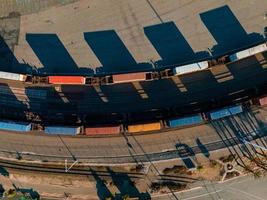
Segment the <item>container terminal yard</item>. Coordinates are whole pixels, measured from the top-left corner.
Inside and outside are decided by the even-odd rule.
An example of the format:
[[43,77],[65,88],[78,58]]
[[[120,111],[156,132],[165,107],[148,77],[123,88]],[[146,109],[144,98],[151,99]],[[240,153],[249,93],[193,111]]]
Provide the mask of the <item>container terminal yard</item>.
[[267,2],[263,0],[250,0],[234,1],[228,0],[204,1],[172,0],[165,1],[157,0],[1,0],[0,9],[0,199],[98,199],[102,200],[147,199],[244,200],[266,200],[267,136]]

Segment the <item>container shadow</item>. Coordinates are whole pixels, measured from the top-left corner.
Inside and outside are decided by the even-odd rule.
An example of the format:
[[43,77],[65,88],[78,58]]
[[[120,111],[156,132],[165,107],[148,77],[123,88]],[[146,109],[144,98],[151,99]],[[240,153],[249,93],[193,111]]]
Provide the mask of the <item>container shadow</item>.
[[24,112],[28,111],[28,108],[26,104],[22,101],[17,98],[12,90],[7,84],[1,83],[0,86],[1,98],[0,99],[0,108],[1,106],[0,113],[0,118],[4,119],[17,120],[26,120],[26,113]]
[[39,34],[27,33],[26,35],[26,39],[29,44],[36,55],[44,67],[39,69],[38,70],[39,73],[44,74],[72,74],[70,75],[77,74],[92,74],[93,72],[94,71],[88,68],[79,68],[69,53],[56,34]]
[[15,73],[31,73],[32,71],[32,67],[26,63],[19,63],[17,59],[7,44],[2,36],[0,36],[0,71],[10,72]]
[[208,148],[201,142],[199,138],[197,138],[196,141],[198,147],[204,156],[208,158],[210,157],[210,154]]
[[150,26],[144,28],[144,32],[147,37],[158,53],[161,57],[162,60],[156,61],[157,68],[162,66],[178,64],[189,62],[191,62],[195,60],[199,60],[210,57],[209,53],[205,51],[197,52],[195,53],[191,47],[177,27],[174,22],[168,22],[164,23]]
[[[256,117],[252,114],[250,110],[244,110],[244,112],[237,115],[228,117],[212,122],[212,126],[216,131],[222,140],[229,151],[234,157],[239,165],[247,169],[248,162],[244,159],[245,157],[252,162],[253,162],[258,166],[266,170],[266,166],[260,161],[262,156],[266,157],[265,152],[261,149],[254,147],[257,146],[261,146],[266,149],[266,141],[262,137],[266,135],[266,131],[262,133],[262,124],[257,121]],[[253,116],[255,117],[253,120]]]
[[213,56],[217,56],[245,47],[264,40],[264,37],[260,34],[256,33],[252,33],[248,34],[242,26],[231,10],[228,5],[224,5],[224,6],[210,10],[206,12],[200,14],[200,18],[216,41],[218,45],[214,45],[211,50]]
[[127,174],[122,174],[114,172],[113,170],[108,167],[107,170],[110,174],[113,184],[117,187],[120,193],[119,194],[115,194],[115,199],[124,199],[126,196],[130,198],[147,199],[147,200],[151,199],[151,198],[148,192],[144,193],[142,193],[136,188],[135,184],[130,178]]
[[137,63],[129,51],[126,47],[123,42],[114,30],[106,30],[104,31],[88,32],[84,33],[84,38],[87,43],[102,64],[102,67],[98,67],[96,70],[96,74],[103,73],[115,73],[126,72],[151,69],[151,65],[148,63]]
[[113,196],[109,189],[107,187],[105,183],[97,174],[97,172],[90,168],[90,171],[96,182],[96,184],[97,194],[100,200],[104,200],[109,198],[113,198]]
[[179,157],[181,158],[185,165],[189,170],[195,169],[196,167],[195,162],[191,159],[195,157],[195,153],[191,147],[186,144],[179,143],[178,142],[175,146],[178,152]]

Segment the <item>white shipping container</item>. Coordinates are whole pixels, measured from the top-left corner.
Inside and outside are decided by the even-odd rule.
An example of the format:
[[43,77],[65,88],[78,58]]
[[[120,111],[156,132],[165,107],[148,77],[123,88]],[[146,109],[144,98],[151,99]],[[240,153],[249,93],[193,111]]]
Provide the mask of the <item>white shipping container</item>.
[[26,76],[24,75],[14,73],[4,72],[0,72],[0,78],[4,79],[13,80],[20,81],[24,81],[26,80]]
[[251,48],[238,52],[234,54],[230,55],[230,59],[231,61],[235,61],[240,59],[248,57],[256,54],[267,50],[267,46],[265,42],[264,44],[261,44]]
[[208,61],[204,61],[196,63],[180,66],[179,66],[173,69],[173,71],[174,75],[178,75],[182,74],[189,73],[201,70],[207,69],[209,66]]

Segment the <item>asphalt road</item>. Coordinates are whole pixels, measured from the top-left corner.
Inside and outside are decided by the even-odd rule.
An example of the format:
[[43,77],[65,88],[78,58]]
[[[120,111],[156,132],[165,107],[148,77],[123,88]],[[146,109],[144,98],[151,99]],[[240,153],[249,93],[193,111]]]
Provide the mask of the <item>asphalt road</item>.
[[[182,129],[161,131],[161,132],[142,135],[127,136],[127,140],[124,136],[99,138],[95,137],[78,137],[50,136],[36,133],[28,134],[2,132],[0,143],[0,149],[2,157],[8,157],[15,158],[16,152],[20,153],[23,159],[49,161],[59,161],[63,162],[67,158],[70,162],[77,158],[79,162],[89,163],[99,163],[111,164],[145,162],[164,160],[174,158],[179,158],[176,149],[177,145],[193,147],[194,153],[203,153],[205,156],[208,152],[212,155],[213,151],[218,148],[222,148],[222,139],[226,144],[232,141],[232,144],[238,144],[232,138],[236,137],[238,133],[242,133],[246,137],[251,138],[254,136],[261,136],[265,134],[266,112],[264,108],[250,112],[246,112],[237,116],[218,121],[212,124],[204,124],[199,126]],[[266,145],[266,139],[255,140],[260,145]],[[242,151],[237,147],[230,147],[230,151]],[[252,148],[247,145],[250,152],[254,152]],[[206,152],[202,149],[203,145],[207,149]],[[216,144],[216,149],[214,144]]]

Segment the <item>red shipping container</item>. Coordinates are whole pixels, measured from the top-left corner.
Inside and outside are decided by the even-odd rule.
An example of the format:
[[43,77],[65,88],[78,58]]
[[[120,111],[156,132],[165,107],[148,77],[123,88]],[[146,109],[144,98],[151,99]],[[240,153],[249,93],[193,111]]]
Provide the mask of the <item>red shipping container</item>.
[[121,129],[121,126],[119,125],[117,126],[111,126],[95,127],[86,127],[85,130],[85,135],[102,135],[115,134],[119,134]]
[[50,76],[48,77],[49,79],[49,83],[52,84],[85,84],[85,78],[82,76]]
[[267,97],[262,97],[264,98],[260,98],[259,101],[260,105],[263,105],[261,106],[266,105],[267,105]]
[[131,82],[134,81],[142,81],[146,80],[146,73],[144,72],[137,72],[139,73],[135,73],[121,74],[114,75],[112,76],[113,78],[113,83]]

